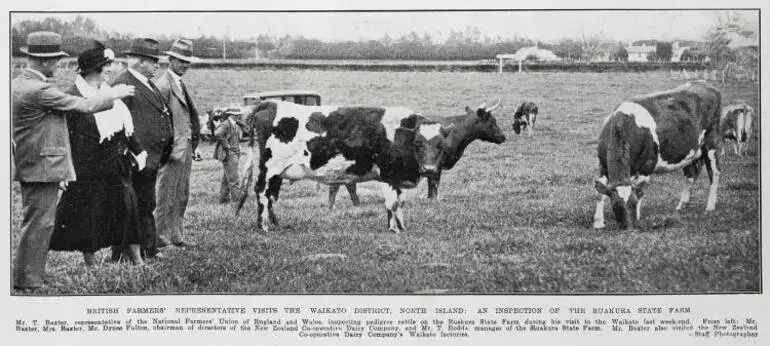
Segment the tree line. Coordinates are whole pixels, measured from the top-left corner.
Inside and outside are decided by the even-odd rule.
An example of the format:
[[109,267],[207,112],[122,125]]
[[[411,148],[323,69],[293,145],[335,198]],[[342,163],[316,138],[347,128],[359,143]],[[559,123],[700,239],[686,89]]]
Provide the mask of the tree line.
[[[585,35],[575,38],[566,38],[554,43],[547,43],[521,37],[508,38],[484,36],[477,28],[468,27],[465,31],[450,31],[445,41],[437,43],[430,33],[419,34],[415,32],[396,38],[387,35],[375,40],[329,42],[303,37],[261,35],[247,39],[231,39],[208,36],[192,37],[196,56],[206,59],[248,59],[261,58],[284,59],[415,60],[447,61],[452,60],[480,60],[493,59],[497,53],[513,53],[521,48],[535,46],[552,51],[556,56],[567,61],[593,61],[604,54],[609,61],[628,61],[628,54],[624,43],[605,40],[599,37]],[[26,20],[14,24],[11,31],[12,53],[15,57],[23,55],[18,49],[25,45],[26,36],[31,32],[45,30],[62,34],[65,51],[74,56],[93,45],[93,39],[98,39],[117,52],[128,50],[133,38],[130,34],[104,31],[92,19],[82,16],[78,16],[70,21],[49,17],[39,21]],[[715,60],[735,59],[735,53],[726,48],[727,43],[718,29],[706,36],[706,42],[685,41],[681,44],[692,47],[683,58],[689,60],[701,60],[708,55]],[[656,46],[656,52],[647,58],[651,61],[670,61],[672,56],[672,43],[653,40],[635,41],[633,45],[643,44]],[[177,37],[160,34],[155,37],[160,43],[163,50],[167,49]],[[739,19],[732,18],[715,26],[735,25]]]

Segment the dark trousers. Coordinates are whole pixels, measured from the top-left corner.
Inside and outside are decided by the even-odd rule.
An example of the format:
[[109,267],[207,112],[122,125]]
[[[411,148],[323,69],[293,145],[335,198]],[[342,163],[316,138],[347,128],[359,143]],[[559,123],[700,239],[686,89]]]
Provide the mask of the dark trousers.
[[157,172],[150,174],[143,172],[145,174],[140,173],[133,176],[133,183],[138,202],[139,226],[142,235],[141,246],[141,250],[143,257],[154,257],[159,251],[157,245],[157,233],[155,221],[153,213],[156,207],[156,199],[155,190],[156,186]]
[[15,263],[13,270],[14,288],[37,288],[42,287],[45,273],[45,268],[50,239],[54,227],[56,207],[59,198],[57,188],[59,183],[39,182],[22,182],[21,186],[23,211],[22,234],[16,254]]
[[219,203],[227,203],[233,201],[237,201],[239,197],[238,195],[240,191],[239,187],[240,183],[239,170],[239,159],[240,155],[236,153],[228,153],[226,158],[222,161],[223,169],[223,174],[220,186],[220,192]]

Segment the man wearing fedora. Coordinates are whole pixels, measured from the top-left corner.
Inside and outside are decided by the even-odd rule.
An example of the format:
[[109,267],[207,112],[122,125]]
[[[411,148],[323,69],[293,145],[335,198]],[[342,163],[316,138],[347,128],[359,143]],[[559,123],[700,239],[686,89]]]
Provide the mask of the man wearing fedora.
[[173,122],[174,138],[170,156],[168,161],[159,168],[156,190],[156,202],[155,219],[159,236],[158,247],[173,245],[179,247],[197,246],[194,242],[185,239],[183,233],[184,229],[183,220],[189,198],[189,188],[190,176],[193,154],[197,147],[199,140],[200,127],[197,107],[189,91],[182,78],[195,60],[192,41],[185,39],[180,39],[174,41],[166,53],[169,57],[169,65],[167,70],[155,79],[157,86],[170,108],[173,115]]
[[[138,200],[139,224],[142,236],[141,248],[143,257],[160,259],[165,256],[158,250],[156,226],[153,214],[156,207],[156,183],[158,171],[169,159],[174,138],[172,118],[172,113],[152,79],[158,70],[160,54],[159,42],[150,38],[138,38],[133,40],[130,50],[124,52],[128,58],[128,68],[115,78],[114,83],[123,83],[137,87],[134,96],[123,100],[131,114],[137,139],[147,153],[145,169],[132,176],[132,180]],[[112,251],[112,259],[117,260],[122,257],[120,250],[113,246]]]
[[14,180],[19,181],[21,186],[23,213],[22,234],[16,255],[13,275],[14,287],[18,289],[36,289],[43,286],[50,237],[53,230],[58,196],[57,188],[75,180],[76,176],[72,160],[67,122],[63,112],[78,114],[90,114],[112,108],[114,100],[133,95],[135,87],[117,84],[112,88],[107,88],[87,98],[69,95],[56,88],[48,79],[54,75],[61,57],[69,55],[61,50],[62,39],[60,35],[52,32],[35,32],[28,35],[27,46],[19,49],[28,56],[28,66],[11,84],[12,98],[13,140],[15,144],[14,157],[15,168]]

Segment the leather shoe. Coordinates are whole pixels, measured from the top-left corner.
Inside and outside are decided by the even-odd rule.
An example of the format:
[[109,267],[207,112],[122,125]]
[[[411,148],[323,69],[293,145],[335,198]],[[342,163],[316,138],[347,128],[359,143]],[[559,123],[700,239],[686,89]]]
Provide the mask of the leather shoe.
[[148,256],[148,258],[156,260],[162,260],[167,258],[167,255],[164,254],[160,252],[157,253],[151,256]]
[[170,242],[164,238],[163,237],[159,237],[157,241],[157,246],[158,248],[162,248],[170,245]]
[[180,241],[173,244],[173,245],[177,247],[197,247],[198,245],[197,243],[190,241]]

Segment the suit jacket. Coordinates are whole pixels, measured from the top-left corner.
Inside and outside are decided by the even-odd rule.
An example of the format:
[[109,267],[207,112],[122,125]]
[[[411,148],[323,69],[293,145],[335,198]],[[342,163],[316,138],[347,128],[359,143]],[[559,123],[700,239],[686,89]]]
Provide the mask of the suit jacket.
[[235,124],[229,119],[221,122],[216,129],[214,134],[217,139],[217,142],[214,153],[214,158],[218,160],[223,161],[231,154],[237,155],[240,154],[240,150],[241,130],[239,125]]
[[[200,132],[200,124],[198,111],[189,89],[187,97],[184,96],[184,92],[176,83],[168,70],[167,70],[154,80],[157,87],[163,96],[173,115],[175,150],[177,143],[183,143],[190,139],[193,151],[197,148]],[[178,156],[172,152],[172,157]],[[181,157],[176,158],[181,160]]]
[[112,108],[113,102],[111,96],[99,93],[87,99],[66,94],[32,71],[24,70],[21,75],[12,81],[12,109],[14,141],[16,146],[14,154],[15,168],[14,180],[25,182],[50,182],[73,181],[77,178],[72,161],[67,121],[62,111],[70,111],[74,113],[94,113]]
[[[100,143],[101,138],[93,114],[81,115],[67,112],[66,116],[68,124],[72,156],[76,173],[79,181],[83,180],[98,179],[103,177],[121,175],[128,175],[130,168],[126,149],[137,155],[143,151],[135,136],[127,136],[124,131],[115,134],[110,138]],[[66,92],[75,96],[82,96],[77,86],[73,86]]]
[[135,95],[123,99],[132,116],[135,131],[134,135],[147,154],[146,168],[138,173],[148,176],[155,176],[162,162],[166,160],[170,152],[173,136],[172,114],[168,111],[168,107],[160,94],[156,93],[135,77],[127,69],[113,80],[113,84],[123,84],[135,86]]

